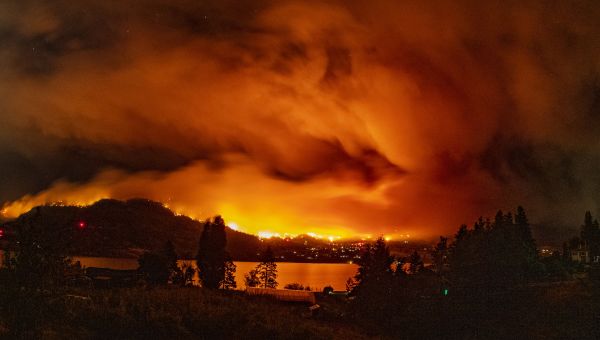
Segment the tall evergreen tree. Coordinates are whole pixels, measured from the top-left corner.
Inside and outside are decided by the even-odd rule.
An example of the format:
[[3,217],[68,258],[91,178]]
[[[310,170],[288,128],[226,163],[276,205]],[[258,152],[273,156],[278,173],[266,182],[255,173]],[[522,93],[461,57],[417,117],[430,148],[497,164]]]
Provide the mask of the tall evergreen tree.
[[358,261],[359,268],[355,278],[358,284],[358,287],[363,287],[372,283],[382,283],[389,280],[391,277],[393,272],[391,267],[395,259],[390,255],[389,250],[383,238],[378,238],[374,245],[369,245],[363,253]]
[[447,256],[449,251],[448,242],[448,238],[440,236],[440,241],[436,245],[433,252],[433,259],[439,287],[439,290],[442,294],[447,295],[447,279],[446,275],[447,267]]
[[264,252],[261,257],[261,262],[257,266],[255,270],[259,281],[259,286],[263,288],[276,288],[278,284],[276,280],[277,276],[277,265],[271,248],[268,246]]
[[228,289],[233,289],[237,288],[237,285],[235,279],[236,266],[228,254],[226,259],[225,266],[225,271],[224,280],[223,280],[220,288],[230,290]]
[[515,216],[514,223],[516,227],[520,237],[524,245],[529,256],[534,258],[537,257],[537,246],[534,239],[532,235],[531,228],[527,217],[525,211],[523,207],[520,206],[517,208],[517,212]]
[[166,261],[167,267],[170,273],[170,278],[174,284],[182,284],[184,274],[178,263],[178,255],[176,251],[175,247],[171,240],[168,240],[165,244],[162,252],[164,256]]
[[588,240],[590,239],[592,234],[593,234],[593,227],[594,227],[593,223],[593,219],[592,215],[590,211],[586,211],[584,218],[584,223],[581,227],[581,238],[584,240]]
[[436,245],[433,252],[433,256],[435,268],[436,272],[440,275],[443,273],[446,262],[446,258],[448,251],[448,238],[444,237],[440,237],[440,241]]
[[216,216],[213,220],[207,220],[204,224],[204,228],[201,235],[199,245],[199,250],[196,258],[199,271],[199,277],[203,287],[211,289],[216,289],[220,287],[222,282],[225,278],[225,270],[227,254],[226,251],[226,241],[225,224],[223,220],[220,216]]
[[587,247],[589,252],[590,259],[593,261],[600,256],[600,228],[599,224],[597,220],[593,219],[591,212],[587,211],[584,219],[584,223],[581,227],[581,239]]
[[64,299],[65,287],[67,280],[67,274],[76,269],[68,254],[72,252],[75,235],[79,231],[70,218],[66,216],[47,217],[42,214],[42,208],[36,207],[31,211],[19,217],[15,222],[15,239],[13,252],[5,252],[4,267],[0,269],[0,311],[4,330],[0,332],[7,338],[38,338],[47,333],[48,311],[54,310],[49,307]]
[[454,242],[450,247],[449,261],[453,283],[465,293],[478,291],[501,290],[507,289],[525,281],[539,273],[539,260],[537,254],[537,250],[526,214],[523,208],[519,207],[515,215],[505,214],[500,210],[496,215],[493,223],[483,222],[481,218],[476,222],[473,230],[467,230],[461,226]]
[[177,262],[179,258],[171,241],[169,239],[160,251],[149,251],[144,253],[138,260],[139,266],[138,271],[144,276],[147,283],[155,285],[162,285],[167,284],[170,280],[175,284],[181,284],[183,279],[183,273]]
[[600,226],[597,220],[595,218],[592,224],[592,233],[590,243],[590,252],[591,260],[596,262],[600,261]]
[[424,265],[423,261],[421,257],[417,251],[414,251],[409,257],[407,261],[410,263],[409,270],[409,274],[416,274],[420,272],[423,269]]
[[145,282],[151,285],[167,285],[170,276],[170,273],[167,261],[164,255],[159,252],[153,251],[146,251],[138,259],[138,272],[143,275]]
[[[381,318],[390,312],[390,308],[395,304],[393,292],[395,286],[400,286],[406,274],[402,270],[401,268],[397,268],[398,277],[395,277],[392,265],[395,259],[390,255],[389,250],[383,238],[379,238],[374,245],[368,245],[361,255],[358,262],[359,267],[354,279],[354,286],[351,292],[355,297],[355,307],[357,313],[363,315],[375,318]],[[397,285],[395,281],[399,281]]]
[[499,210],[496,214],[494,220],[494,226],[499,227],[503,227],[506,223],[506,221],[505,216],[501,210]]

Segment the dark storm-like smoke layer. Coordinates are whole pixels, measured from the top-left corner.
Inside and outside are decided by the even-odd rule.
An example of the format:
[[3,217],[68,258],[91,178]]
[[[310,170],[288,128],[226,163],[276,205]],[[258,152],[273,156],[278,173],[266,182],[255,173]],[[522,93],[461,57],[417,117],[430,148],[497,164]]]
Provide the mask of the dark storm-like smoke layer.
[[448,232],[477,216],[524,203],[530,209],[535,222],[556,226],[574,224],[584,209],[599,210],[600,48],[599,8],[594,2],[422,2],[352,1],[303,2],[155,1],[138,2],[69,2],[17,1],[0,4],[1,81],[0,126],[1,200],[16,201],[6,206],[6,214],[17,214],[37,203],[60,200],[85,203],[103,196],[122,198],[141,196],[170,202],[181,211],[201,217],[219,212],[251,231],[390,234],[408,231],[425,235]]

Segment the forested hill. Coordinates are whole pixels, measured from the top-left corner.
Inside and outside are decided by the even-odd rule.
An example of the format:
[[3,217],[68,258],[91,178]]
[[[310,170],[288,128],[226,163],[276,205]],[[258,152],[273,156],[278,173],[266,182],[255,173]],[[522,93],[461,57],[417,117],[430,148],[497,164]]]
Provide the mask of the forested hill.
[[[134,199],[126,201],[103,199],[87,207],[49,205],[37,207],[6,224],[6,228],[13,229],[26,224],[38,224],[46,228],[55,228],[58,234],[65,225],[77,229],[72,255],[89,256],[136,257],[145,250],[160,249],[168,239],[173,242],[180,257],[193,257],[197,252],[198,242],[202,229],[202,223],[186,216],[176,215],[160,203],[144,199]],[[235,260],[249,260],[254,258],[261,247],[261,242],[256,236],[235,231],[227,228],[228,250]]]

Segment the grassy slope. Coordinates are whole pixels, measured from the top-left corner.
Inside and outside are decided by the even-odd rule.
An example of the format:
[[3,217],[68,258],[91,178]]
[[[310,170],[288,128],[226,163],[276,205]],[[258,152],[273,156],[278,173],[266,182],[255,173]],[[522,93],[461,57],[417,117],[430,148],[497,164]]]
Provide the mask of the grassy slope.
[[[283,303],[264,298],[245,296],[242,292],[222,291],[209,291],[198,288],[137,288],[104,290],[98,289],[76,289],[70,293],[90,298],[86,299],[67,297],[53,299],[52,304],[35,305],[17,302],[30,308],[26,315],[39,310],[40,319],[30,324],[37,324],[43,333],[26,334],[26,337],[48,339],[216,339],[361,339],[368,338],[367,334],[384,334],[374,326],[378,323],[388,325],[387,336],[392,338],[499,339],[593,339],[600,335],[600,325],[598,317],[598,297],[593,297],[589,286],[578,284],[569,284],[554,287],[538,288],[533,292],[514,298],[512,302],[501,300],[496,307],[484,302],[481,306],[461,304],[456,300],[425,300],[417,310],[408,306],[407,315],[381,319],[374,322],[367,320],[353,320],[341,314],[347,314],[346,301],[329,298],[321,299],[318,303],[324,307],[317,316],[309,316],[307,306]],[[0,339],[7,329],[0,314]],[[445,315],[443,321],[436,316]]]
[[281,339],[359,339],[364,337],[349,324],[340,321],[315,319],[309,316],[307,306],[303,305],[281,303],[267,298],[249,297],[240,292],[209,291],[195,288],[164,288],[148,289],[121,289],[81,291],[77,294],[89,296],[89,300],[74,298],[66,298],[66,304],[61,306],[60,317],[50,320],[44,328],[44,338],[95,339],[220,339],[224,338]]

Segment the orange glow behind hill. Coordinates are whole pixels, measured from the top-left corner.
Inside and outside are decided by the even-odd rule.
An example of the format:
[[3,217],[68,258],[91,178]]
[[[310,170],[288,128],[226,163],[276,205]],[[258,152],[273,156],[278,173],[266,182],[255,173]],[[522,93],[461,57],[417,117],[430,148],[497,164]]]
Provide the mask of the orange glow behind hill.
[[15,217],[37,205],[55,202],[86,205],[105,197],[124,200],[139,197],[167,203],[177,213],[201,219],[220,214],[244,231],[262,236],[313,233],[325,238],[409,235],[420,238],[451,234],[462,224],[524,205],[534,223],[550,223],[548,230],[563,230],[587,210],[598,210],[600,147],[598,142],[600,77],[598,66],[600,7],[593,1],[576,2],[518,1],[499,4],[486,1],[259,1],[61,1],[39,7],[40,1],[0,3],[0,31],[4,31],[0,67],[0,203],[4,216]]
[[[293,223],[286,222],[285,218],[277,217],[273,217],[259,223],[255,223],[252,219],[247,219],[242,216],[238,216],[230,220],[228,215],[221,215],[225,218],[227,226],[233,230],[256,235],[261,238],[294,238],[300,235],[307,235],[311,237],[324,240],[328,240],[331,242],[343,239],[352,239],[373,240],[374,236],[370,233],[362,234],[353,233],[346,228],[331,226],[321,226],[323,227],[299,225],[297,228],[289,228]],[[33,203],[28,203],[22,202],[19,204],[8,205],[1,210],[0,213],[4,218],[14,218],[23,213],[28,211],[34,207]],[[170,209],[176,215],[184,215],[196,220],[203,220],[212,216],[199,216],[192,213],[187,213],[184,208],[175,208],[166,203],[162,203],[164,207]],[[47,203],[49,204],[62,206],[71,205],[81,207],[88,206],[96,202],[96,199],[89,202],[80,201],[69,203],[64,201]],[[406,233],[404,234],[396,234],[376,235],[376,237],[382,236],[388,241],[395,239],[410,239],[410,234]]]

